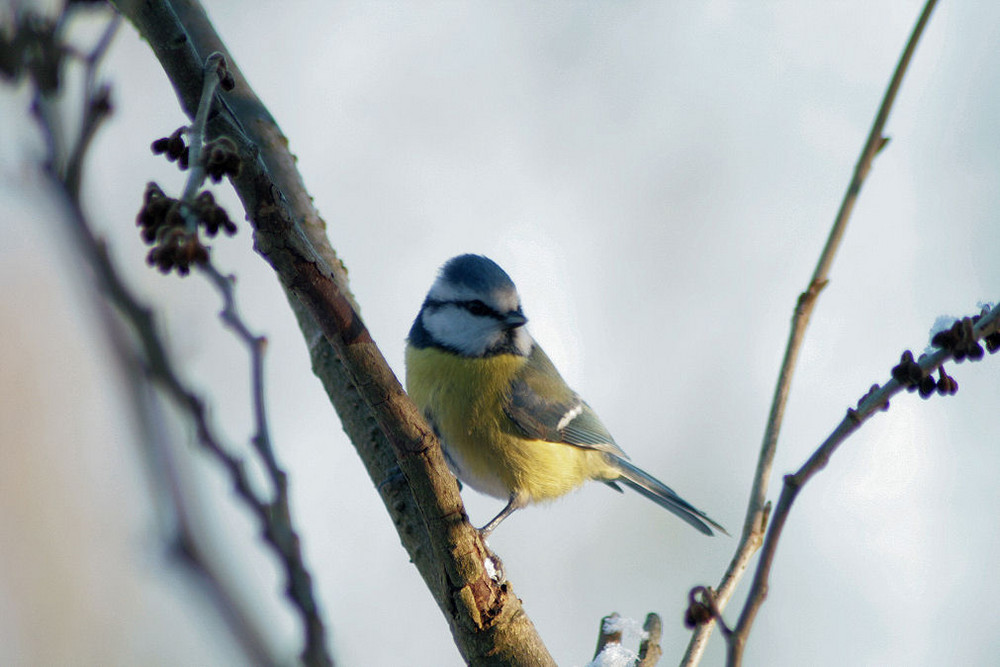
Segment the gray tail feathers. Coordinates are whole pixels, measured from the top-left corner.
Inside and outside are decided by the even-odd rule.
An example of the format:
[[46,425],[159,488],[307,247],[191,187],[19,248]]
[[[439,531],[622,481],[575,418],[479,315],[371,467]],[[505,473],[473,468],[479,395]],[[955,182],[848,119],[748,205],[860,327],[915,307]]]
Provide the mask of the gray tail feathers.
[[679,496],[671,489],[647,473],[625,460],[615,457],[611,457],[621,476],[618,480],[671,512],[701,532],[710,536],[714,534],[710,526],[728,535],[727,531],[703,512],[697,509]]

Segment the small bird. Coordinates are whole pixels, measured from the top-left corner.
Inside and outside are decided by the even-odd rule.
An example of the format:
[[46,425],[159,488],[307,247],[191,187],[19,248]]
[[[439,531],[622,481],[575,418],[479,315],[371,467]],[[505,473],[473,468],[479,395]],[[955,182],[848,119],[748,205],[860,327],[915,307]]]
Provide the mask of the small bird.
[[589,480],[602,481],[620,492],[619,482],[641,493],[705,534],[713,535],[712,527],[726,533],[725,529],[655,478],[631,463],[591,408],[567,385],[546,354],[525,329],[527,322],[515,284],[502,268],[483,255],[463,254],[446,262],[426,297],[408,335],[406,354],[406,389],[440,439],[449,468],[463,482],[483,493],[509,501],[504,509],[479,531],[485,537],[508,516],[525,505],[562,496]]

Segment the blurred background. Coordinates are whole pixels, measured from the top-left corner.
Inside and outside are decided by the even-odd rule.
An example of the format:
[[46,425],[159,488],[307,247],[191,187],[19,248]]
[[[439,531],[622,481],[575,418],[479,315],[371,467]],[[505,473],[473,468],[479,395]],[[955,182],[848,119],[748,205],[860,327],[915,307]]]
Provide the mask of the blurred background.
[[[921,8],[920,2],[754,3],[214,2],[206,8],[249,82],[280,123],[343,262],[368,327],[402,381],[404,338],[439,265],[458,252],[485,253],[506,269],[520,289],[532,332],[634,460],[738,535],[795,299],[805,289],[893,68]],[[169,528],[119,370],[109,351],[89,273],[72,254],[59,208],[36,169],[44,146],[28,112],[28,89],[0,86],[0,338],[0,661],[4,664],[235,664],[243,660],[203,585],[168,553]],[[849,440],[797,500],[777,555],[769,597],[750,636],[748,665],[989,664],[1000,651],[1000,622],[982,603],[1000,595],[996,574],[999,360],[949,367],[961,388],[952,398],[901,396]],[[782,474],[796,470],[872,383],[883,383],[904,349],[922,350],[937,316],[972,314],[999,294],[1000,185],[1000,4],[943,2],[932,17],[886,128],[892,141],[874,164],[810,327],[792,390],[769,496],[776,501]],[[347,665],[460,665],[459,654],[310,367],[305,345],[270,267],[253,252],[250,228],[243,223],[236,237],[211,243],[218,268],[236,274],[239,305],[253,329],[268,336],[268,398],[276,451],[290,475],[293,509],[338,662]],[[689,635],[680,622],[692,585],[717,585],[737,540],[704,537],[637,494],[618,495],[595,483],[557,502],[520,511],[489,539],[558,664],[583,665],[591,658],[600,618],[613,611],[641,620],[649,610],[663,615],[665,666],[678,662]],[[209,398],[211,417],[241,453],[252,430],[246,353],[218,323],[219,298],[200,277],[163,276],[148,268],[134,221],[147,180],[177,194],[184,177],[147,147],[187,121],[148,46],[124,24],[101,72],[113,88],[115,115],[96,138],[85,179],[85,204],[123,274],[160,314],[163,333],[190,383]],[[165,406],[162,428],[175,447],[204,531],[255,619],[289,663],[301,648],[298,621],[283,597],[279,571],[216,463],[196,450],[191,431]],[[466,510],[479,526],[503,503],[465,490]],[[215,193],[238,222],[244,215],[229,187]],[[715,635],[703,664],[723,662],[723,641]],[[101,26],[79,27],[85,45]]]

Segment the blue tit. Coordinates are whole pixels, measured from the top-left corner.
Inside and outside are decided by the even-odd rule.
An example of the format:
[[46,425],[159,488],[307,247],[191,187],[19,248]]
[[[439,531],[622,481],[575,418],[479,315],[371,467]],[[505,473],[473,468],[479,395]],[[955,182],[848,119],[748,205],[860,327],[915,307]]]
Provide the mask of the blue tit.
[[589,405],[567,385],[541,347],[529,335],[518,291],[507,273],[487,257],[467,254],[448,260],[432,286],[409,333],[405,359],[407,391],[439,437],[448,466],[462,482],[483,493],[508,501],[506,507],[480,530],[485,537],[509,515],[528,504],[558,498],[592,479],[602,482],[621,492],[618,482],[636,490],[708,536],[725,529],[657,479],[632,464]]

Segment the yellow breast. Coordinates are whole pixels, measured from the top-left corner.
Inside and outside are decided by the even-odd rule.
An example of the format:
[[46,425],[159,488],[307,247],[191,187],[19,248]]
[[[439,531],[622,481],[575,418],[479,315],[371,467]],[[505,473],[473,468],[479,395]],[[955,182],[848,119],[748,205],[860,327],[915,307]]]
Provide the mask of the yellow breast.
[[566,444],[526,439],[503,410],[512,380],[528,361],[524,356],[499,355],[483,358],[466,358],[435,348],[415,348],[409,345],[406,352],[407,391],[422,412],[434,422],[454,472],[463,482],[484,493],[505,499],[515,493],[528,501],[550,499],[564,494],[591,478],[601,478],[608,467],[602,453]]

